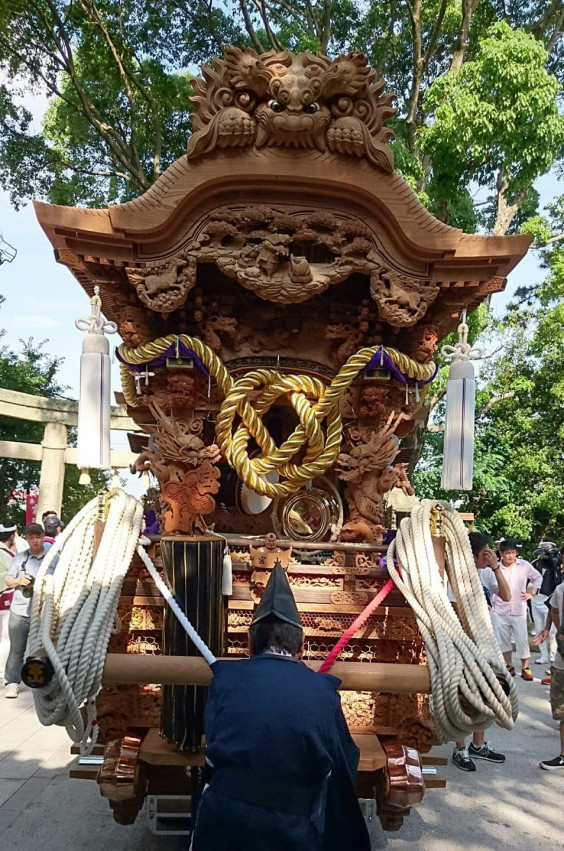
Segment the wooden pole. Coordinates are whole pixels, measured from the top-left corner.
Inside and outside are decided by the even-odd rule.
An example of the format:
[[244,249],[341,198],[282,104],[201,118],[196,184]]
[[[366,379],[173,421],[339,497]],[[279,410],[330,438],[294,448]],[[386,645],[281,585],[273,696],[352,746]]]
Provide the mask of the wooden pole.
[[[209,685],[212,679],[212,670],[202,658],[177,656],[160,656],[136,654],[110,654],[106,658],[103,677],[103,684],[131,684],[138,683],[192,685]],[[395,663],[375,663],[337,662],[330,671],[342,681],[340,688],[346,690],[400,693],[430,693],[429,671],[427,666]],[[305,662],[313,670],[317,670],[322,662]],[[237,664],[237,659],[220,660]]]

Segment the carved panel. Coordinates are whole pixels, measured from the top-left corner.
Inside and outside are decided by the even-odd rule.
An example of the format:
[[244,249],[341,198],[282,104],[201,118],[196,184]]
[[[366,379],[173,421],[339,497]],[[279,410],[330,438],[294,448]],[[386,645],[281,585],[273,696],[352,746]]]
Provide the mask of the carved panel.
[[223,59],[214,59],[212,65],[203,67],[204,80],[194,80],[195,95],[192,99],[195,111],[193,118],[194,133],[188,143],[188,158],[195,159],[218,148],[250,146],[330,149],[346,155],[365,157],[385,171],[393,171],[393,156],[387,144],[393,133],[382,125],[385,120],[395,114],[392,95],[383,94],[385,83],[374,70],[368,69],[365,55],[349,53],[332,61],[321,54],[270,51],[259,56],[254,50],[227,46]]

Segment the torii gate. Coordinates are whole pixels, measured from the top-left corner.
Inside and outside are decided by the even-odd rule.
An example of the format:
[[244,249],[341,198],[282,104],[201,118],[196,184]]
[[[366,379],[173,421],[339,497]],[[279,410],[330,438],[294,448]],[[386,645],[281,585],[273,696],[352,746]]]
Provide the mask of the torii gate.
[[[42,444],[0,440],[0,457],[40,462],[41,466],[37,512],[38,518],[48,508],[60,513],[64,486],[65,464],[76,464],[76,449],[68,446],[68,427],[78,426],[78,402],[64,401],[0,388],[0,415],[14,419],[45,423]],[[122,407],[116,406],[111,409],[110,429],[139,433],[139,428]],[[111,450],[111,468],[127,468],[136,461],[137,454],[126,450]]]

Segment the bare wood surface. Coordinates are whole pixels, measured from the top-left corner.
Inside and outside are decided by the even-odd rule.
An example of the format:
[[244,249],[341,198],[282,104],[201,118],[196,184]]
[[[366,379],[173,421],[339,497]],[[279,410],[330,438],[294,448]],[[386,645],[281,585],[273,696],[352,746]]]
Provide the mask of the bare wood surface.
[[[212,670],[202,658],[194,657],[137,655],[133,654],[107,654],[103,682],[107,684],[118,683],[122,684],[145,683],[209,685],[212,679]],[[374,691],[396,693],[430,693],[430,680],[428,666],[390,663],[370,663],[338,662],[331,668],[331,673],[341,679],[341,690]],[[313,670],[317,670],[322,663],[317,661],[304,663]],[[235,664],[241,660],[227,659],[230,663]]]
[[[152,765],[186,766],[191,767],[204,765],[205,755],[203,748],[196,753],[181,751],[173,744],[168,743],[160,734],[159,730],[151,727],[142,743],[140,751],[140,760]],[[367,734],[357,734],[352,737],[360,750],[359,771],[372,772],[384,767],[386,759],[383,749],[375,735]]]

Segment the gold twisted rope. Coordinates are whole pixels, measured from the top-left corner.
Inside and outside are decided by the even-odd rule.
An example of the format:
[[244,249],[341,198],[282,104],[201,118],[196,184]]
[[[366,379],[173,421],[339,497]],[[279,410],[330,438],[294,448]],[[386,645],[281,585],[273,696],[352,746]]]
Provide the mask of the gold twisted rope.
[[[383,347],[378,346],[363,348],[349,358],[328,386],[319,379],[303,375],[285,375],[276,370],[258,369],[235,381],[214,351],[199,339],[182,334],[178,336],[169,335],[135,348],[119,346],[119,355],[126,363],[120,366],[124,394],[127,404],[136,407],[141,401],[136,392],[135,380],[127,365],[141,365],[153,361],[178,341],[191,350],[204,365],[225,395],[216,421],[216,439],[221,452],[243,482],[256,493],[273,497],[286,496],[296,491],[306,482],[325,473],[337,458],[342,440],[342,422],[339,410],[340,398],[359,373]],[[277,447],[261,419],[279,397],[284,395],[289,399],[299,418],[299,424],[281,446]],[[434,364],[420,364],[395,349],[387,348],[385,352],[402,373],[417,381],[426,381],[433,376]],[[251,459],[248,454],[248,444],[252,436],[261,450],[261,455]],[[284,477],[284,482],[270,483],[264,475],[274,470]],[[292,463],[291,459],[306,443],[308,448],[301,464]],[[236,415],[242,420],[233,431]],[[249,398],[258,391],[251,403]]]

